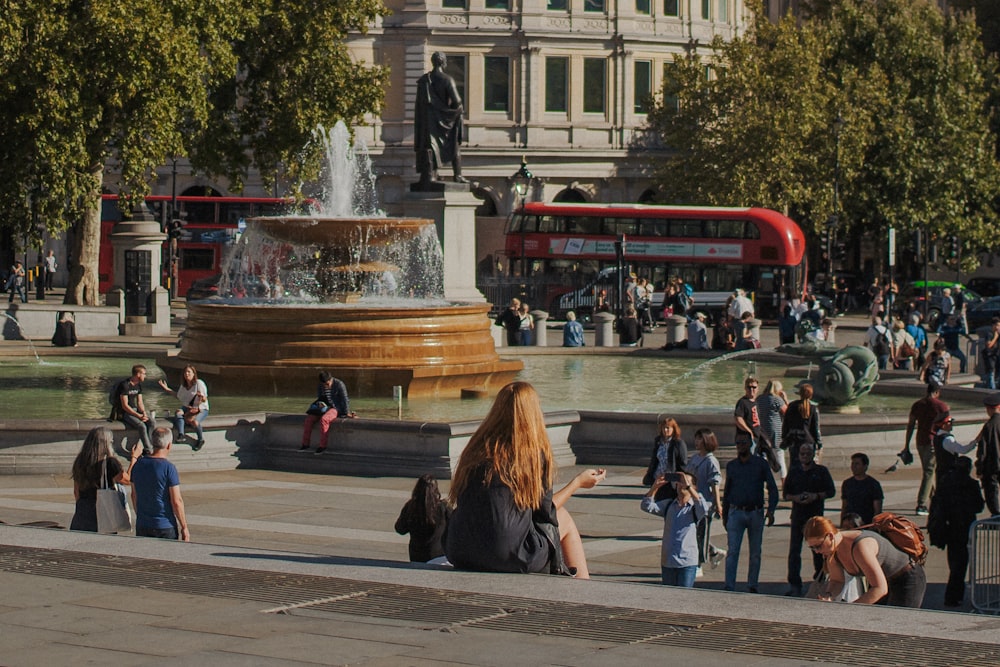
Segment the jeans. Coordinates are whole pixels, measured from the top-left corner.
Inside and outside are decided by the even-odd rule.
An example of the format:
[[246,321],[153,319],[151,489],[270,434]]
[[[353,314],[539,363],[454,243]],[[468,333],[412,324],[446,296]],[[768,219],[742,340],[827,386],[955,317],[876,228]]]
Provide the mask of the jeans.
[[967,365],[968,363],[966,355],[958,348],[947,348],[946,351],[953,357],[959,360],[960,366],[960,373],[967,373]]
[[886,354],[887,355],[877,355],[877,366],[878,370],[887,370],[889,361],[890,355]]
[[[203,430],[202,423],[208,415],[208,410],[201,410],[194,416],[196,434],[199,441],[203,440]],[[183,411],[179,411],[179,414],[175,414],[170,420],[177,430],[179,437],[184,437],[186,424]]]
[[[804,539],[803,532],[804,525],[810,517],[801,517],[791,521],[789,549],[787,561],[788,570],[787,575],[787,580],[791,587],[801,589],[802,585],[801,568],[801,559],[802,544]],[[814,567],[813,580],[823,570],[823,557],[819,554],[812,552],[812,558]]]
[[696,578],[697,566],[687,566],[685,567],[661,567],[663,585],[689,588],[693,588]]
[[988,389],[995,390],[997,385],[998,357],[995,355],[983,353],[984,367],[984,380]]
[[326,412],[319,416],[315,415],[306,415],[301,445],[305,447],[310,444],[311,434],[312,429],[318,420],[320,424],[320,431],[319,448],[322,449],[327,447],[330,426],[339,414],[335,408],[330,408]]
[[146,455],[152,454],[153,450],[150,438],[153,431],[156,427],[154,419],[150,418],[145,422],[130,414],[123,414],[121,420],[126,427],[137,430],[143,446],[143,450]]
[[888,585],[889,591],[886,597],[886,605],[897,607],[920,608],[926,588],[926,575],[922,565],[913,565],[912,569],[902,575],[896,576],[889,580]]
[[710,539],[712,515],[711,512],[704,517],[704,519],[696,524],[696,534],[699,550],[699,564],[703,564],[711,554]]
[[917,449],[923,471],[918,493],[918,498],[917,503],[919,507],[928,508],[930,497],[934,487],[934,478],[936,466],[936,461],[933,450],[933,446],[929,444],[922,445],[918,444]]
[[161,539],[178,540],[178,532],[176,527],[166,528],[167,529],[145,528],[136,527],[136,536],[157,538]]
[[744,531],[748,534],[750,552],[749,557],[748,586],[754,588],[758,587],[761,562],[761,552],[765,517],[763,509],[748,511],[731,509],[729,513],[727,523],[728,552],[726,557],[725,574],[725,590],[735,590],[736,577]]
[[15,285],[10,288],[9,303],[14,301],[15,292],[19,296],[21,303],[27,303],[26,293],[25,288],[23,283],[20,285]]

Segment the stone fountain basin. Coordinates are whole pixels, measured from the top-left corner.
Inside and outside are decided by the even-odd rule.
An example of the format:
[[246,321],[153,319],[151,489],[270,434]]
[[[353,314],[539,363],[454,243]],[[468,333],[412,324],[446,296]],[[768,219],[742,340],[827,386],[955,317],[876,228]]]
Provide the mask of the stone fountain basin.
[[433,224],[432,220],[420,218],[339,218],[317,217],[260,217],[247,220],[272,240],[300,245],[312,245],[342,247],[348,247],[360,241],[370,244],[378,244],[403,240],[416,236],[422,228]]
[[180,353],[160,356],[156,363],[166,370],[176,371],[191,363],[214,390],[223,393],[258,393],[266,395],[314,395],[318,372],[327,369],[346,383],[352,396],[392,397],[394,386],[401,386],[405,396],[460,396],[463,389],[477,388],[492,393],[513,379],[524,366],[519,360],[501,360],[497,355],[488,317],[489,304],[462,304],[387,306],[279,303],[256,305],[233,303],[189,302],[188,317]]

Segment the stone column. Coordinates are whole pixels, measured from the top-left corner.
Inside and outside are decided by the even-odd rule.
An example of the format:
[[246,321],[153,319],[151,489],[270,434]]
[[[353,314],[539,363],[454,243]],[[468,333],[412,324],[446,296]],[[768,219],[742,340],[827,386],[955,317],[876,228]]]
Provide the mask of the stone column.
[[[150,336],[170,336],[169,298],[158,291],[166,292],[161,286],[162,264],[162,245],[168,236],[161,231],[159,223],[144,209],[136,208],[131,218],[118,222],[110,235],[113,251],[113,288],[108,295],[107,305],[123,307],[125,314],[124,323],[120,327],[121,335]],[[127,259],[130,255],[141,266],[141,270],[134,271],[136,280],[128,280],[126,273]],[[148,253],[148,267],[146,263],[144,253]],[[116,301],[115,296],[122,298],[121,302]]]
[[595,325],[595,347],[615,347],[616,345],[613,329],[613,324],[615,320],[615,316],[609,313],[600,312],[594,315],[593,318]]
[[434,221],[443,250],[444,276],[444,298],[450,301],[480,303],[485,302],[485,297],[476,287],[476,262],[475,209],[482,202],[472,195],[467,184],[435,182],[433,191],[409,191],[402,202],[403,216],[408,217],[428,218]]
[[531,312],[534,322],[534,341],[535,346],[543,347],[547,346],[547,322],[549,318],[549,313],[545,311],[537,310]]

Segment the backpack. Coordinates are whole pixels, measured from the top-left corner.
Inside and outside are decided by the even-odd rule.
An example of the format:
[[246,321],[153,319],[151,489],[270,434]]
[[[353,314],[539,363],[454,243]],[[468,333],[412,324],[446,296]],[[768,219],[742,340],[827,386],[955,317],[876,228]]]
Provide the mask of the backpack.
[[888,512],[884,512],[875,516],[872,523],[866,526],[861,526],[860,529],[870,529],[886,538],[898,549],[907,554],[914,563],[923,565],[926,560],[928,551],[923,532],[914,522],[905,517]]
[[121,406],[119,396],[119,389],[123,381],[119,380],[110,385],[108,396],[108,401],[111,407],[111,411],[107,420],[111,422],[118,421],[121,417]]
[[887,356],[891,354],[891,346],[887,336],[887,332],[881,331],[877,328],[875,330],[877,335],[873,344],[873,352],[878,356]]

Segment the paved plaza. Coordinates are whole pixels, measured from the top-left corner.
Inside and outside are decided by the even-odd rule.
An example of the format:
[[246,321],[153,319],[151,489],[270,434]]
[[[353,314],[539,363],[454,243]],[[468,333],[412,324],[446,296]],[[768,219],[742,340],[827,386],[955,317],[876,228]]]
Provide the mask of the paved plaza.
[[[28,665],[102,662],[117,664],[597,665],[687,661],[695,664],[1000,665],[1000,619],[941,609],[947,570],[944,552],[933,548],[927,566],[929,586],[922,611],[830,604],[784,597],[790,504],[780,503],[776,526],[765,530],[761,595],[722,592],[723,567],[706,569],[693,592],[659,586],[660,519],[639,512],[642,468],[613,466],[603,484],[574,496],[568,506],[583,534],[593,582],[560,577],[464,573],[406,563],[407,539],[394,533],[393,524],[413,485],[412,478],[356,477],[249,470],[181,471],[181,483],[193,544],[15,526],[0,527],[0,665]],[[48,521],[67,527],[73,511],[72,481],[66,475],[15,475],[0,479],[0,519],[8,524]],[[870,471],[884,484],[886,509],[910,515],[915,503],[917,466],[884,475],[877,462]],[[745,591],[747,555],[744,548],[737,591]],[[725,534],[717,521],[713,531],[715,544],[725,545]],[[838,489],[848,470],[832,469]],[[734,454],[728,447],[718,453],[723,466]],[[567,480],[580,468],[562,468],[559,478]],[[839,498],[828,503],[828,516],[839,510]],[[808,577],[811,559],[804,555],[803,571]]]

